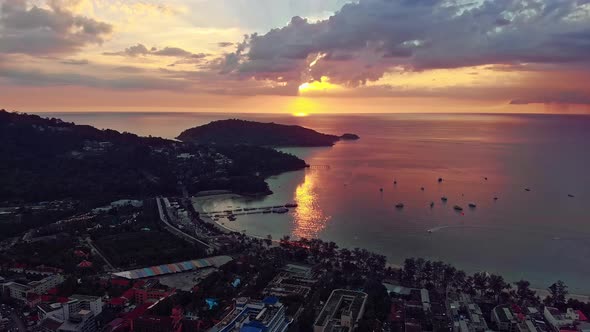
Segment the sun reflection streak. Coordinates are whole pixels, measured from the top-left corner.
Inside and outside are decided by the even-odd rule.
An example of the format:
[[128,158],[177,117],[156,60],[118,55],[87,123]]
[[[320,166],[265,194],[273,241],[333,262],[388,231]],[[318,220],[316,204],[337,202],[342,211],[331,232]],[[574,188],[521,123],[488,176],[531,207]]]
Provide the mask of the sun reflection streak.
[[317,182],[317,175],[311,171],[308,171],[305,176],[303,183],[298,186],[295,191],[295,201],[298,205],[298,206],[294,214],[294,226],[293,235],[297,237],[316,238],[320,231],[324,229],[331,217],[326,215],[322,210],[318,203]]

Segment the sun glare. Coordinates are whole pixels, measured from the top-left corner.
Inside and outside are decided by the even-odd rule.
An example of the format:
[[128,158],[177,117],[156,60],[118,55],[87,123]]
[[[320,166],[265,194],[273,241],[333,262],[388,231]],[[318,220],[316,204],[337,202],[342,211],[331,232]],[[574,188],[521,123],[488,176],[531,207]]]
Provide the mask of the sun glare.
[[310,82],[306,82],[300,85],[298,89],[300,94],[310,93],[314,93],[335,92],[341,90],[343,87],[336,84],[331,83],[329,77],[323,75],[320,80],[315,80]]

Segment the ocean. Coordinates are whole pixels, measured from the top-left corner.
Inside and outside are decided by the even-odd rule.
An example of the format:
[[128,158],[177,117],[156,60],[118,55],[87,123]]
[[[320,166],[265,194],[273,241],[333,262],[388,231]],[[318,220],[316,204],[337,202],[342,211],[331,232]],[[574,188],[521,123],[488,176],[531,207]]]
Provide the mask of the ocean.
[[[235,221],[224,221],[226,226],[248,234],[278,239],[283,236],[317,238],[336,242],[340,247],[363,248],[386,255],[392,264],[402,264],[406,257],[420,257],[448,262],[470,273],[484,271],[503,275],[507,281],[529,280],[534,287],[545,288],[559,279],[565,281],[571,293],[590,294],[590,122],[590,115],[437,114],[313,115],[305,117],[276,114],[168,113],[42,113],[68,121],[141,134],[174,138],[184,129],[219,119],[235,118],[300,125],[331,134],[356,133],[362,137],[357,141],[343,141],[330,148],[286,148],[282,150],[305,159],[313,168],[269,177],[268,182],[274,194],[263,198],[209,199],[203,208],[208,211],[283,204],[293,202],[299,206],[285,215],[242,215]],[[454,205],[462,206],[462,211],[455,211]],[[398,203],[404,203],[403,209],[395,208]]]

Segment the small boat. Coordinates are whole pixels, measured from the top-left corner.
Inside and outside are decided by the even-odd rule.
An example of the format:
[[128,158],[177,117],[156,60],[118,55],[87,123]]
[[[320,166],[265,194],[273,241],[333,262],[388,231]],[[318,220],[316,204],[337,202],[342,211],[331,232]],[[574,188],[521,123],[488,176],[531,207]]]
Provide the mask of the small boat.
[[457,211],[463,211],[463,208],[457,205],[455,205],[453,209]]
[[424,191],[426,189],[423,187],[421,187],[421,191]]
[[402,203],[398,203],[396,206],[396,208],[400,209],[404,208],[404,204]]
[[525,191],[529,192],[532,190],[529,188],[525,188]]
[[394,179],[394,185],[398,184],[397,183],[396,179],[395,181]]
[[276,208],[272,210],[273,213],[282,214],[289,212],[289,209],[288,209],[284,207],[279,207],[281,208]]
[[284,206],[287,208],[293,208],[298,207],[298,204],[296,203],[289,203]]
[[380,192],[383,192],[383,188],[380,188]]
[[444,181],[443,180],[442,178],[438,178],[438,182],[440,183]]
[[434,207],[435,203],[433,202],[431,202],[430,205],[431,208]]
[[497,199],[498,201],[498,197],[494,197],[495,202]]
[[489,179],[487,177],[483,177],[485,178],[483,179],[487,181]]
[[441,201],[445,202],[448,201],[448,198],[444,196],[442,198],[441,196]]
[[474,203],[470,203],[467,205],[471,208],[476,208],[476,204]]
[[570,194],[568,194],[568,197],[572,198],[576,197],[574,195]]
[[235,221],[236,219],[236,217],[232,215],[230,216],[229,216],[226,218],[230,221]]

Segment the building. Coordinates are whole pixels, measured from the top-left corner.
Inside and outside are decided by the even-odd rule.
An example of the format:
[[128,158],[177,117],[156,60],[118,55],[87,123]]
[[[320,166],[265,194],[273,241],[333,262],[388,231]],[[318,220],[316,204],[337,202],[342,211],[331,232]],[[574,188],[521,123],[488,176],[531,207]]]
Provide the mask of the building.
[[492,310],[491,319],[497,326],[500,331],[511,332],[539,332],[536,327],[531,317],[527,317],[517,305],[499,305]]
[[283,269],[283,271],[277,274],[264,290],[263,294],[267,296],[278,296],[280,297],[297,295],[306,298],[317,281],[312,267],[302,266],[304,265],[287,264]]
[[73,295],[68,302],[62,303],[42,303],[37,306],[41,327],[44,331],[57,332],[92,332],[97,330],[95,317],[101,313],[103,308],[102,298],[98,297],[81,295]]
[[[132,290],[133,292],[133,298],[136,304],[154,303],[175,293],[176,290],[160,284],[157,279],[149,279],[151,280],[137,282]],[[128,294],[125,295],[129,296]]]
[[570,308],[567,313],[560,312],[557,308],[546,306],[543,312],[544,317],[551,326],[555,331],[559,331],[563,329],[567,329],[574,324],[575,321],[577,317],[573,315],[573,312]]
[[268,297],[261,301],[256,301],[245,298],[237,298],[234,309],[220,322],[208,332],[232,332],[236,331],[245,332],[285,332],[292,320],[285,316],[285,306],[275,297]]
[[64,277],[59,274],[54,274],[37,281],[32,281],[26,284],[22,284],[15,282],[9,282],[2,285],[3,291],[8,294],[11,298],[22,301],[27,301],[27,299],[31,297],[32,294],[39,295],[45,294],[51,289],[59,285],[64,282]]
[[466,294],[460,294],[457,299],[450,300],[449,298],[448,307],[449,316],[453,319],[453,332],[483,332],[489,330],[485,318],[484,318],[480,307],[472,301],[470,296]]
[[364,314],[366,304],[368,296],[366,293],[356,291],[340,289],[335,289],[331,294],[328,300],[322,309],[314,325],[314,332],[327,332],[336,331],[343,332],[354,331],[359,320]]
[[149,267],[127,271],[113,273],[114,276],[132,280],[136,279],[140,279],[175,273],[190,271],[206,268],[215,267],[219,267],[233,260],[230,256],[217,256],[213,257],[162,265]]

